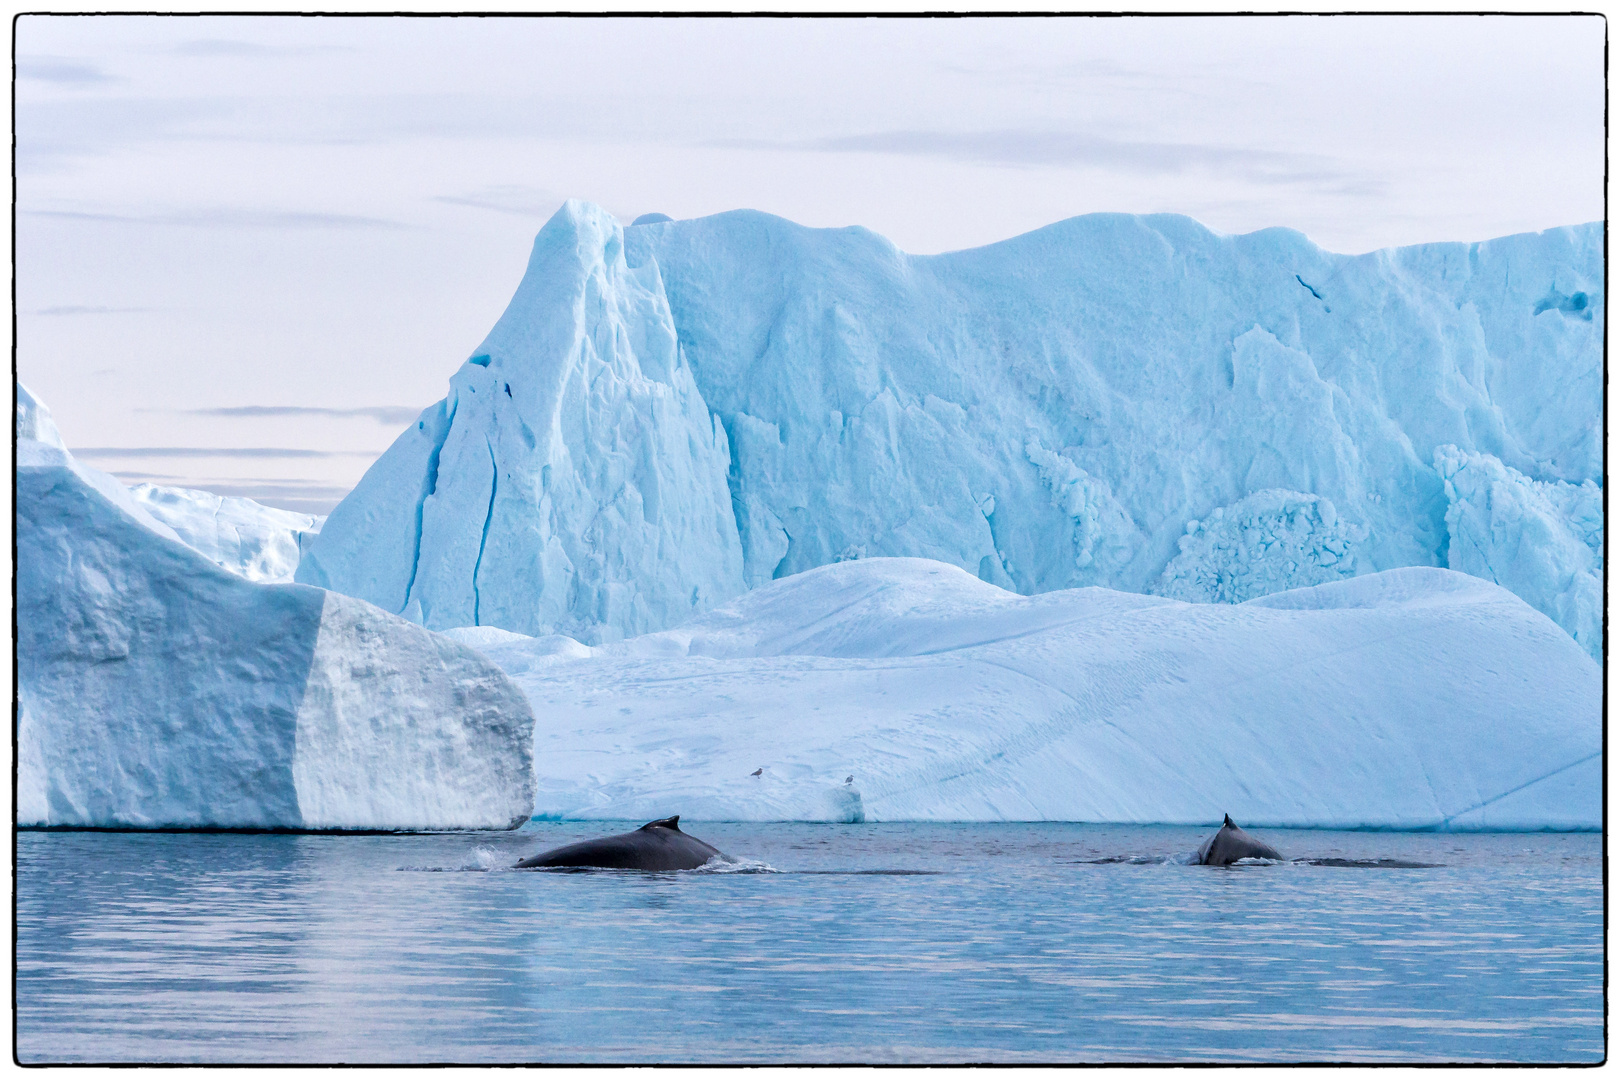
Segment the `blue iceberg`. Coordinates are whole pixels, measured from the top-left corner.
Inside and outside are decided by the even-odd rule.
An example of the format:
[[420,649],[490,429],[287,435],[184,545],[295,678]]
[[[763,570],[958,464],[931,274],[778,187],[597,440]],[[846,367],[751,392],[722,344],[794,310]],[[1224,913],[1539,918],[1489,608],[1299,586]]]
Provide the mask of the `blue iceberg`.
[[[1286,228],[1223,237],[1182,216],[1086,215],[976,250],[912,257],[865,228],[811,229],[752,210],[622,227],[599,207],[571,200],[539,232],[523,282],[497,325],[451,378],[450,394],[398,438],[306,548],[295,579],[357,596],[430,627],[492,626],[527,635],[565,634],[590,645],[667,629],[765,583],[842,560],[880,556],[931,558],[1022,595],[1085,587],[1228,601],[1407,566],[1481,568],[1456,540],[1458,487],[1435,466],[1441,448],[1488,457],[1538,485],[1601,484],[1603,230],[1600,222],[1474,243],[1440,243],[1347,256],[1326,252]],[[1521,531],[1516,570],[1494,574],[1600,655],[1600,634],[1566,590],[1585,588],[1573,570],[1553,581],[1534,569],[1543,532]]]

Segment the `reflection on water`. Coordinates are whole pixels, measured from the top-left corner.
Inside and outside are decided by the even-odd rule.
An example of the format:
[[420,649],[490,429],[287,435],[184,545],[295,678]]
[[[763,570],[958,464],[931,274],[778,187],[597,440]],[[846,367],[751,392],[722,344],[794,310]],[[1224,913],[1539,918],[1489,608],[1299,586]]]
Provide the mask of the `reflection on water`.
[[1206,830],[1072,825],[691,824],[690,831],[741,860],[726,872],[512,872],[519,857],[620,827],[551,822],[506,835],[353,836],[19,833],[17,869],[17,1032],[22,1061],[390,1062],[701,1061],[1599,1061],[1603,1055],[1601,836],[1544,834],[1447,835],[1256,830],[1291,861],[1220,869],[1186,864]]

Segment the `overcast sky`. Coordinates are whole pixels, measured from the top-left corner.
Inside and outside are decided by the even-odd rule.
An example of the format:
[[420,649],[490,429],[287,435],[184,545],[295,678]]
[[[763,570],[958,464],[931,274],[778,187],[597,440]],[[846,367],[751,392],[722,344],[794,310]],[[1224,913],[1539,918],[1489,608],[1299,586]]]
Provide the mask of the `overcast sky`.
[[685,218],[749,206],[814,226],[867,225],[915,254],[973,247],[1089,211],[1183,212],[1224,233],[1286,224],[1341,253],[1436,240],[1476,240],[1603,217],[1603,22],[1595,17],[1072,18],[940,20],[27,17],[16,23],[18,375],[52,408],[70,448],[122,478],[195,486],[324,513],[419,409],[444,395],[447,379],[499,316],[520,278],[534,234],[566,196],[595,200],[625,221],[650,210]]

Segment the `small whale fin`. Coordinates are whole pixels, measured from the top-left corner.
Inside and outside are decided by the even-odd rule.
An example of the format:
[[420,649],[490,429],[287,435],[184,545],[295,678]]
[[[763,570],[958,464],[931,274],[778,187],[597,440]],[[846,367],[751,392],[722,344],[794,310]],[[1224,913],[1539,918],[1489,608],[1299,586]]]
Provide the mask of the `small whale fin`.
[[680,831],[678,827],[679,814],[668,818],[652,821],[642,826],[638,831],[645,831],[657,828],[666,828],[676,831]]
[[1236,828],[1237,827],[1228,814],[1224,814],[1224,819],[1223,826]]

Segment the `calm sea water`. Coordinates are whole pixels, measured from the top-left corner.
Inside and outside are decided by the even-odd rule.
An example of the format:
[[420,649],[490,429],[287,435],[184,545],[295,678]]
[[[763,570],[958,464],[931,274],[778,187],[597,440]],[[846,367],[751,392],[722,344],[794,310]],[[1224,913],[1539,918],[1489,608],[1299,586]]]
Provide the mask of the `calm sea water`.
[[535,1062],[1600,1061],[1604,1056],[1602,837],[1591,834],[1446,835],[1255,830],[1291,858],[1442,863],[1432,868],[1294,863],[1214,869],[1176,862],[1213,830],[1043,824],[915,825],[698,824],[686,828],[744,861],[750,872],[515,872],[498,868],[553,845],[636,825],[534,823],[517,833],[386,836],[22,833],[17,838],[16,1050],[22,1062]]

